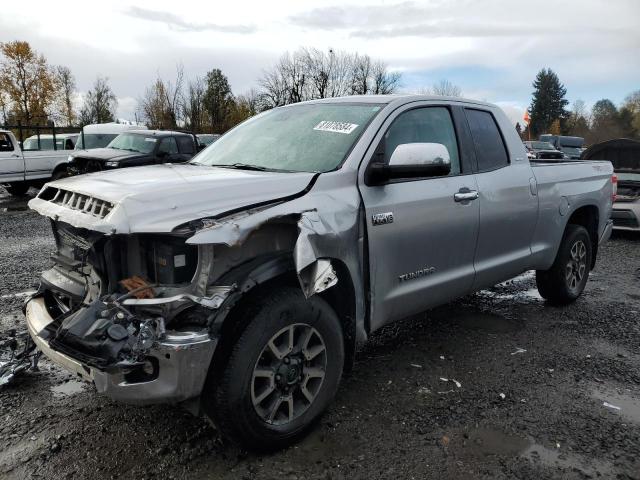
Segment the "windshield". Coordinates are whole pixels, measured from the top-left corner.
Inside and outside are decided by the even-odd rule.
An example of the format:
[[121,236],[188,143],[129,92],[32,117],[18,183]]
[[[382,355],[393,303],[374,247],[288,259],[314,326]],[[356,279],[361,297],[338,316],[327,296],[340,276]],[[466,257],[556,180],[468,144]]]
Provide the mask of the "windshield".
[[75,148],[78,150],[83,149],[105,148],[110,142],[118,136],[118,134],[88,134],[84,133],[84,141],[86,144],[86,148],[83,143],[82,136],[81,134],[78,138],[78,141]]
[[531,142],[531,145],[533,149],[538,150],[555,150],[555,147],[550,143],[549,142],[535,141],[536,142]]
[[582,151],[580,148],[576,147],[572,147],[562,146],[562,151],[567,154],[572,155],[581,155]]
[[106,146],[109,148],[144,153],[151,153],[154,149],[157,139],[153,137],[142,134],[124,133],[119,135]]
[[208,166],[243,164],[269,170],[289,171],[324,172],[332,170],[339,166],[368,124],[381,109],[381,105],[363,104],[307,104],[274,109],[254,117],[221,137],[195,157],[192,163],[203,164]]
[[640,173],[636,173],[616,172],[616,176],[617,176],[619,181],[631,181],[640,182]]
[[215,142],[220,136],[221,135],[214,135],[205,134],[201,135],[197,135],[198,142],[202,145],[208,146],[209,145]]

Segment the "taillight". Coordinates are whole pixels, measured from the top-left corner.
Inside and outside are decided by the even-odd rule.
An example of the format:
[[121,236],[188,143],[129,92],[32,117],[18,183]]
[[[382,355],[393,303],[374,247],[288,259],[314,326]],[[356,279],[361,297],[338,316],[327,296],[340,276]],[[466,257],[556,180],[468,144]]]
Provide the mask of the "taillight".
[[618,179],[616,174],[613,174],[611,179],[612,181],[612,202],[615,202],[617,197],[617,191],[618,183]]

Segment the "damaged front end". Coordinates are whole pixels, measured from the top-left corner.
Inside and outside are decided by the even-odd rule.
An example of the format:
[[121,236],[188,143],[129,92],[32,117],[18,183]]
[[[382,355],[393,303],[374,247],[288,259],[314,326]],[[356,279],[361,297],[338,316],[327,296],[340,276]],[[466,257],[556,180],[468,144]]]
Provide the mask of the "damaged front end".
[[80,228],[58,221],[52,221],[58,250],[53,256],[54,266],[42,274],[40,289],[28,303],[26,309],[28,328],[35,342],[48,357],[87,380],[94,382],[98,391],[118,400],[133,403],[176,402],[199,396],[218,340],[210,329],[215,315],[233,287],[209,286],[209,280],[213,259],[213,246],[187,246],[185,238],[175,235],[143,234],[107,235]]

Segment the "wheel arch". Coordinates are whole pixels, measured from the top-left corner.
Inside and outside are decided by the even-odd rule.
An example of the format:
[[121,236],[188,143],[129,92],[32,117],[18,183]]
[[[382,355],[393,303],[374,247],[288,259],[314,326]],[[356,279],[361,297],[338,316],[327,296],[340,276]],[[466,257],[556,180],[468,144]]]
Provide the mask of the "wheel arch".
[[[294,261],[291,252],[263,255],[235,268],[220,278],[216,283],[236,285],[236,290],[231,294],[217,313],[211,328],[220,339],[211,363],[212,370],[216,372],[223,368],[234,344],[247,326],[240,320],[245,309],[251,302],[269,289],[282,285],[301,287],[296,272]],[[344,371],[348,372],[352,369],[355,357],[356,343],[356,306],[355,287],[347,266],[340,260],[329,258],[339,280],[337,284],[317,294],[331,306],[338,316],[342,329],[345,351]]]
[[568,225],[571,224],[583,226],[588,231],[592,246],[592,253],[590,269],[595,267],[598,249],[598,240],[599,212],[598,207],[594,205],[584,205],[574,211],[569,218],[565,227],[565,232]]

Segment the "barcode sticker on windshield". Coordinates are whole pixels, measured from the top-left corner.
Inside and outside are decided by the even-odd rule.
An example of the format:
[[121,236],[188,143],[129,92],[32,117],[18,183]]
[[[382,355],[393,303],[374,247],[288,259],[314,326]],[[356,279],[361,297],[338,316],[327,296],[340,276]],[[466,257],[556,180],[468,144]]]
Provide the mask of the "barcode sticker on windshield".
[[330,121],[323,121],[314,127],[314,130],[331,132],[349,134],[353,132],[358,126],[357,124],[348,123],[344,122]]

